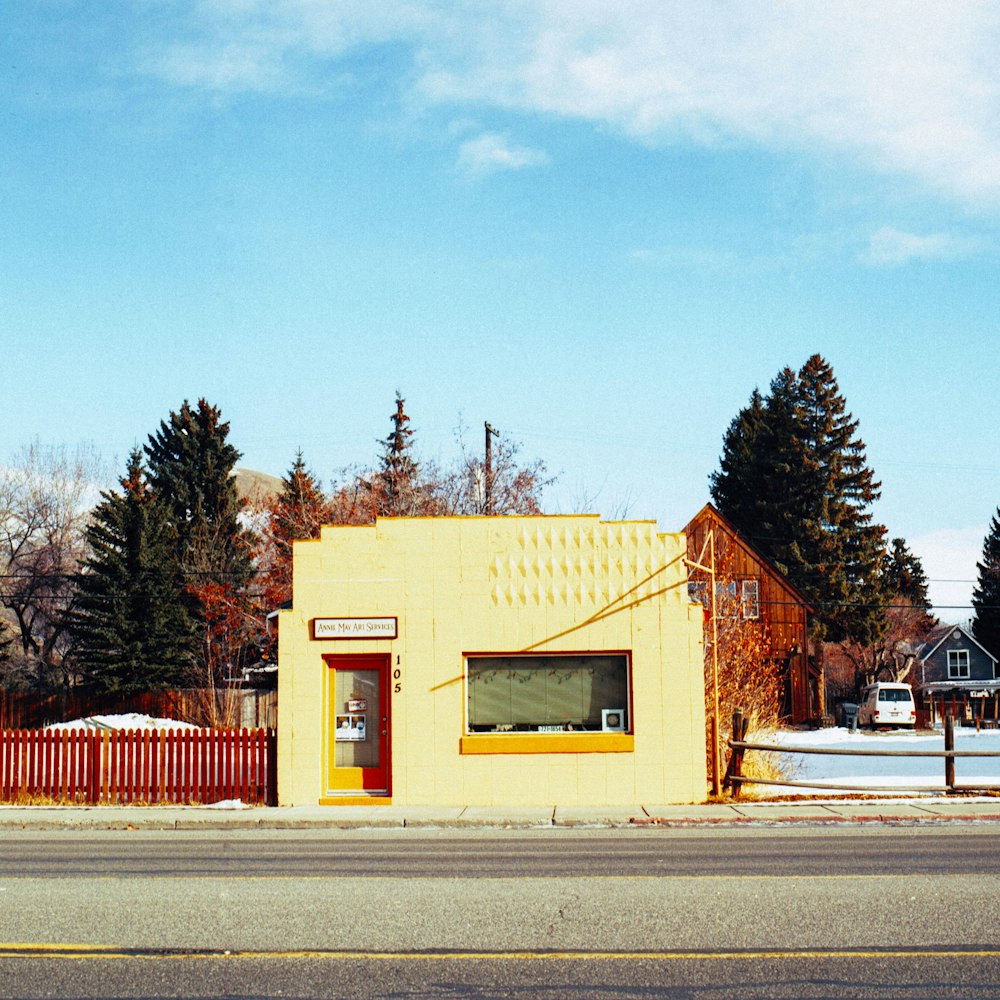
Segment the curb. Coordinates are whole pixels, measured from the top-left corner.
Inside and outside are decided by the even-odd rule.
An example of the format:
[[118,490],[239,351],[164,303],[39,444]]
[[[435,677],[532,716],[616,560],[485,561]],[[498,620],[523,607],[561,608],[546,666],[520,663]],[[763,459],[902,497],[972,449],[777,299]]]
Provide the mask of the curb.
[[277,815],[254,808],[226,813],[194,807],[186,814],[160,812],[156,807],[91,807],[83,810],[64,807],[66,811],[43,807],[0,807],[0,830],[51,832],[138,831],[158,832],[227,831],[321,831],[402,830],[510,831],[653,830],[657,829],[704,830],[795,827],[838,828],[854,826],[916,827],[1000,824],[1000,808],[992,805],[980,811],[966,808],[955,812],[926,809],[918,813],[889,808],[852,809],[848,815],[838,811],[838,804],[828,803],[825,812],[793,806],[759,809],[743,814],[728,806],[718,806],[718,813],[700,809],[697,815],[684,814],[682,807],[668,815],[649,814],[610,816],[599,811],[572,810],[563,818],[556,811],[526,811],[523,815],[478,810],[464,816],[465,810],[450,814],[404,813],[387,814],[385,808],[352,815],[333,810],[333,814]]

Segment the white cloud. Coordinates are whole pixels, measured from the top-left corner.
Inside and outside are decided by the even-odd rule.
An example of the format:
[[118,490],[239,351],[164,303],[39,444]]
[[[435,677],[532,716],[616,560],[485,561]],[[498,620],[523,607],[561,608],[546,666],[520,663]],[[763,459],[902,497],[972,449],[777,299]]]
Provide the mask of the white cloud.
[[912,176],[946,194],[969,201],[984,198],[1000,204],[1000,122],[997,114],[1000,74],[995,54],[1000,26],[1000,8],[987,5],[845,0],[832,5],[786,0],[751,5],[695,2],[663,4],[656,0],[627,0],[612,7],[603,0],[553,0],[517,8],[524,16],[496,25],[484,19],[467,26],[465,50],[448,52],[427,68],[421,86],[435,100],[476,100],[611,123],[629,134],[650,141],[668,141],[681,135],[699,142],[739,140],[844,153],[874,169]]
[[920,0],[778,0],[749,4],[710,0],[618,0],[513,0],[505,5],[469,4],[461,0],[346,0],[333,4],[302,0],[206,0],[199,5],[198,38],[168,51],[158,66],[176,80],[230,88],[259,86],[287,74],[298,62],[303,73],[358,46],[397,42],[412,50],[411,94],[428,103],[500,107],[577,118],[611,126],[642,141],[749,142],[843,156],[869,169],[914,179],[930,189],[977,207],[1000,207],[1000,5],[974,2],[936,4]]
[[232,43],[221,46],[191,44],[174,46],[157,60],[156,70],[171,82],[184,86],[205,88],[216,91],[233,90],[256,90],[273,89],[282,83],[280,67],[270,46]]
[[979,527],[937,530],[906,540],[910,549],[920,560],[929,582],[929,595],[939,617],[944,621],[952,623],[964,623],[972,617],[971,598],[977,574],[976,564],[981,559],[983,542],[988,529],[986,525]]
[[[446,37],[450,33],[449,23],[430,0],[381,0],[377,4],[364,0],[339,0],[335,4],[310,0],[198,0],[192,17],[177,40],[149,44],[140,57],[143,70],[181,86],[200,86],[214,91],[299,90],[304,82],[312,89],[316,82],[311,76],[352,50],[385,43],[399,43],[420,48],[423,39]],[[342,79],[335,70],[333,79]]]
[[529,167],[546,165],[549,161],[548,155],[541,151],[512,145],[505,136],[495,133],[484,133],[477,137],[464,142],[459,146],[458,167],[473,175],[483,175],[502,170],[517,170]]
[[952,237],[945,234],[935,234],[920,236],[890,227],[883,227],[871,235],[868,247],[860,259],[872,265],[897,265],[916,260],[953,260],[965,255],[976,248],[975,241]]

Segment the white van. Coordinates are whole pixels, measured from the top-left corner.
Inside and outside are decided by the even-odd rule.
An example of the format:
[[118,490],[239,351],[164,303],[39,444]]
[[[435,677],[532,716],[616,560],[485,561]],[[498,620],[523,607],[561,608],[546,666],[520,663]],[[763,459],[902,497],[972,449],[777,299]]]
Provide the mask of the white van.
[[858,708],[857,723],[858,727],[867,725],[874,729],[878,726],[915,726],[916,717],[914,700],[911,687],[907,684],[899,683],[876,682],[865,689]]

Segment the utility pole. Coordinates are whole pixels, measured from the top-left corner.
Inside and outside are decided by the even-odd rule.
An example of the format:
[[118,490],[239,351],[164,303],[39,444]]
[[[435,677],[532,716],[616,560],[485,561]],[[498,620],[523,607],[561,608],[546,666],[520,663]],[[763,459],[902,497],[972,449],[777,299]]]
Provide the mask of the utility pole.
[[[712,682],[713,710],[711,722],[712,766],[712,795],[717,798],[721,795],[720,722],[719,674],[718,665],[718,635],[716,595],[716,567],[714,533],[714,528],[709,528],[708,534],[703,545],[698,561],[687,559],[683,560],[687,566],[700,570],[708,574],[710,589],[710,612],[712,639]],[[708,566],[703,562],[708,553]]]
[[492,493],[493,483],[492,460],[492,437],[500,435],[488,422],[484,422],[485,434],[485,467],[484,490],[484,513],[490,516],[493,512],[493,502]]

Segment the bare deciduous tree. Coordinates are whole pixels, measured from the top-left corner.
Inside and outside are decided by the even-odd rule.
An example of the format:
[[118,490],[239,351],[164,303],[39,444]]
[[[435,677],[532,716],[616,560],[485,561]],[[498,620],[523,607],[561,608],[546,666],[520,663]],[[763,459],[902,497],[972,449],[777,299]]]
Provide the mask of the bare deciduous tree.
[[[735,709],[743,710],[751,734],[777,729],[780,722],[783,684],[782,665],[773,658],[771,635],[766,621],[758,617],[748,617],[734,580],[725,574],[715,578],[715,637],[717,641],[717,655],[713,661],[712,606],[708,573],[690,567],[689,595],[704,607],[704,652],[707,762],[710,774],[713,764],[711,717],[714,710],[714,668],[718,669],[719,719],[720,743],[724,746],[732,734],[732,720]],[[744,773],[762,777],[779,777],[781,769],[771,755],[759,753],[754,755]]]
[[607,521],[629,520],[636,501],[635,493],[629,485],[616,492],[608,492],[609,481],[606,479],[598,489],[590,490],[582,481],[578,482],[572,493],[569,503],[569,512],[587,514],[598,513]]
[[394,429],[383,445],[384,453],[380,467],[373,471],[345,470],[339,475],[331,496],[329,512],[333,524],[369,524],[378,516],[422,516],[481,515],[489,512],[496,515],[541,514],[542,491],[556,480],[547,475],[545,463],[538,459],[525,463],[520,459],[520,444],[501,434],[492,446],[489,476],[482,456],[469,447],[465,438],[465,427],[460,424],[455,435],[459,453],[454,462],[443,468],[430,461],[416,462],[408,453],[412,445],[407,417],[402,408],[403,400],[397,397],[398,413],[393,417]]
[[[727,735],[735,708],[743,709],[753,731],[775,729],[779,725],[782,700],[782,685],[781,666],[771,656],[772,645],[768,627],[763,619],[745,617],[737,588],[727,578],[716,578],[716,631],[718,643],[718,667],[720,710],[720,729]],[[710,702],[713,697],[711,620],[706,613],[705,632],[706,705],[711,712]]]
[[866,686],[879,680],[905,682],[916,660],[916,650],[936,621],[923,606],[914,606],[908,599],[897,597],[886,610],[887,630],[877,642],[867,646],[853,641],[846,641],[836,644],[836,648],[853,670],[853,675],[839,677],[835,675],[828,682],[828,687],[840,685],[837,693],[845,697],[854,697]]
[[469,447],[465,438],[466,429],[461,423],[455,434],[459,455],[451,470],[438,476],[431,490],[442,506],[442,513],[461,515],[480,515],[488,512],[497,515],[522,515],[541,514],[542,491],[556,480],[548,475],[545,463],[539,459],[523,464],[520,455],[520,443],[500,434],[492,446],[489,474],[483,457]]
[[84,553],[83,531],[100,465],[93,451],[82,447],[71,453],[61,446],[44,447],[36,442],[23,449],[11,464],[0,471],[0,602],[10,615],[19,638],[18,647],[8,664],[6,680],[9,684],[51,688],[71,685],[75,679],[71,664],[65,659],[67,640],[64,617],[73,597],[72,575],[76,572]]

